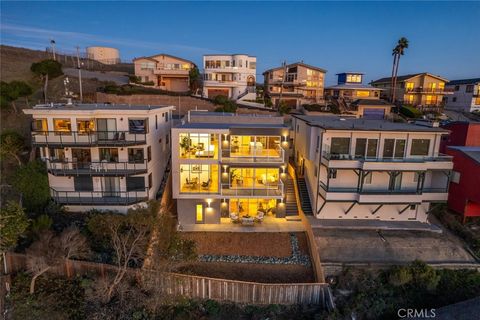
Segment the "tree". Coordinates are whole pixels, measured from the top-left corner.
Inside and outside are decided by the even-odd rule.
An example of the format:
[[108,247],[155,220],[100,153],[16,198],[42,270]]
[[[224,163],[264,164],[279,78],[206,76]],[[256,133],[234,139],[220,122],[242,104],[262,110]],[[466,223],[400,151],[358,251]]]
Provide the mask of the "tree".
[[98,214],[89,219],[88,224],[88,228],[95,238],[99,240],[107,240],[114,253],[117,270],[112,278],[105,284],[102,296],[104,302],[110,301],[116,290],[121,284],[127,274],[130,266],[135,265],[139,265],[145,256],[147,248],[149,237],[157,221],[155,217],[159,207],[159,202],[151,201],[147,208],[139,207],[129,211],[126,215],[113,213],[105,214]]
[[24,209],[16,202],[12,201],[8,201],[6,205],[1,209],[0,214],[0,228],[1,232],[0,237],[0,249],[3,253],[15,247],[17,242],[18,238],[24,234],[29,224],[29,220],[26,215]]
[[200,74],[199,70],[197,66],[194,66],[189,72],[189,86],[191,91],[195,93],[196,91],[200,86]]
[[45,164],[40,160],[35,160],[23,165],[16,170],[12,178],[12,187],[18,192],[22,194],[22,198],[23,204],[27,211],[28,212],[43,213],[44,209],[50,200],[50,191],[48,183],[48,178],[46,171]]
[[287,102],[281,101],[278,106],[278,110],[281,116],[282,115],[287,114],[291,111],[291,107],[286,103]]
[[10,104],[13,108],[15,113],[19,112],[18,111],[15,102],[19,97],[25,97],[28,105],[28,101],[27,97],[33,93],[32,89],[26,82],[22,81],[12,81],[9,83],[2,81],[0,85],[0,89],[2,100],[2,108],[8,107]]
[[51,269],[61,265],[71,258],[81,258],[88,255],[88,250],[87,241],[85,237],[81,235],[78,229],[74,227],[69,227],[63,231],[60,235],[55,236],[53,232],[49,230],[45,231],[40,234],[39,239],[26,249],[27,261],[27,269],[33,275],[30,284],[30,294],[33,294],[35,290],[35,283],[38,277]]
[[11,157],[15,158],[19,166],[23,165],[20,157],[20,153],[26,149],[24,137],[15,131],[11,130],[6,130],[1,133],[0,138],[0,157],[3,158],[7,157]]
[[44,102],[47,103],[47,91],[48,83],[49,79],[52,79],[62,75],[63,73],[62,69],[62,65],[58,62],[54,60],[48,59],[49,60],[44,60],[36,63],[32,63],[31,67],[31,71],[38,76],[39,76],[44,83],[44,88],[43,92],[44,96]]
[[400,59],[401,56],[404,55],[405,50],[409,45],[409,41],[404,37],[403,37],[398,40],[397,44],[393,50],[392,53],[394,60],[393,59],[392,72],[391,84],[392,88],[392,95],[391,99],[392,103],[395,103],[395,99],[396,85],[399,65]]

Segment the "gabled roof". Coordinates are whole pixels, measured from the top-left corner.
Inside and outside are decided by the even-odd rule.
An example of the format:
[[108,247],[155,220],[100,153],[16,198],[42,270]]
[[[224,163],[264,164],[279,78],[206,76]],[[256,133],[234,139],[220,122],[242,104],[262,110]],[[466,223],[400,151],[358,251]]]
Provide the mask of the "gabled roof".
[[168,54],[161,53],[159,54],[158,54],[150,56],[144,56],[136,58],[133,59],[134,62],[138,60],[145,59],[150,60],[156,62],[158,62],[159,61],[153,58],[160,56],[165,56],[176,59],[184,61],[192,64],[195,65],[195,63],[189,60]]
[[473,78],[471,79],[465,79],[457,80],[453,80],[447,83],[446,85],[456,85],[469,84],[473,84],[480,83],[480,78]]
[[331,86],[325,87],[325,89],[347,89],[356,90],[354,89],[377,91],[383,90],[385,89],[374,87],[369,85],[361,84],[346,83],[344,84],[339,84]]
[[[301,62],[294,62],[296,63],[289,64],[286,66],[287,68],[295,66],[302,66],[311,69],[319,71],[325,73],[327,72],[327,70],[317,67]],[[279,66],[281,67],[272,68],[267,70],[262,73],[263,74],[284,68],[283,66]]]
[[[426,75],[448,82],[448,80],[439,76],[425,72],[421,73],[412,74],[397,76],[397,82],[401,82],[421,75]],[[390,83],[391,81],[391,77],[386,77],[371,82],[372,84],[383,83]]]

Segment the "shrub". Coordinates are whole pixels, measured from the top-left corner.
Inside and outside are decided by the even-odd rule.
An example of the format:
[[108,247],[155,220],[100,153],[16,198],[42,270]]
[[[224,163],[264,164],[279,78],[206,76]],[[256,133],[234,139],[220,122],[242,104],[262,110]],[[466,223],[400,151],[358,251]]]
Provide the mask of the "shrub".
[[290,113],[291,109],[292,109],[291,106],[287,105],[284,101],[280,102],[279,108],[278,110],[281,115],[287,114]]
[[422,115],[422,113],[417,109],[414,107],[405,105],[400,108],[400,113],[407,117],[412,118],[420,118]]
[[388,278],[388,282],[392,285],[396,287],[398,286],[402,286],[412,281],[412,274],[409,269],[410,268],[406,267],[396,266],[391,270]]
[[225,105],[228,101],[229,103],[229,100],[227,96],[221,95],[217,95],[213,100],[214,103],[218,105]]

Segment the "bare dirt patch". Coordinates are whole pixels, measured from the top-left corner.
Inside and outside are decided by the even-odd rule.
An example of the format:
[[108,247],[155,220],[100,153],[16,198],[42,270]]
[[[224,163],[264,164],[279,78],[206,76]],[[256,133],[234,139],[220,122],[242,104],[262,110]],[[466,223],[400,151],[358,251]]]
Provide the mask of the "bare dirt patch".
[[[201,255],[238,255],[257,256],[280,257],[287,257],[292,255],[291,241],[289,233],[239,233],[217,232],[192,232],[188,233],[182,233],[183,237],[195,241],[197,246],[197,253]],[[302,254],[308,255],[308,244],[304,233],[295,233],[299,243],[299,249]]]
[[310,283],[315,281],[311,267],[307,267],[299,265],[283,265],[251,264],[243,264],[198,262],[190,265],[182,269],[181,272],[201,276],[243,281],[269,283]]

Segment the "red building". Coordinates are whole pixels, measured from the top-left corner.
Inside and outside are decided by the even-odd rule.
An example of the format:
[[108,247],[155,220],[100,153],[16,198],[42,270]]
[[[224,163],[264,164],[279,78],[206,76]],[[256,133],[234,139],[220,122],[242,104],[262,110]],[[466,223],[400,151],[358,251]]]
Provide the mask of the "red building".
[[468,217],[480,217],[480,146],[476,147],[460,146],[451,146],[446,149],[447,154],[453,156],[454,167],[449,189],[448,205],[450,209],[458,213],[462,214],[464,223]]
[[476,122],[475,123],[469,122],[453,122],[446,125],[442,126],[443,128],[451,131],[449,135],[444,137],[441,143],[440,152],[445,153],[448,146],[480,146],[480,123]]

